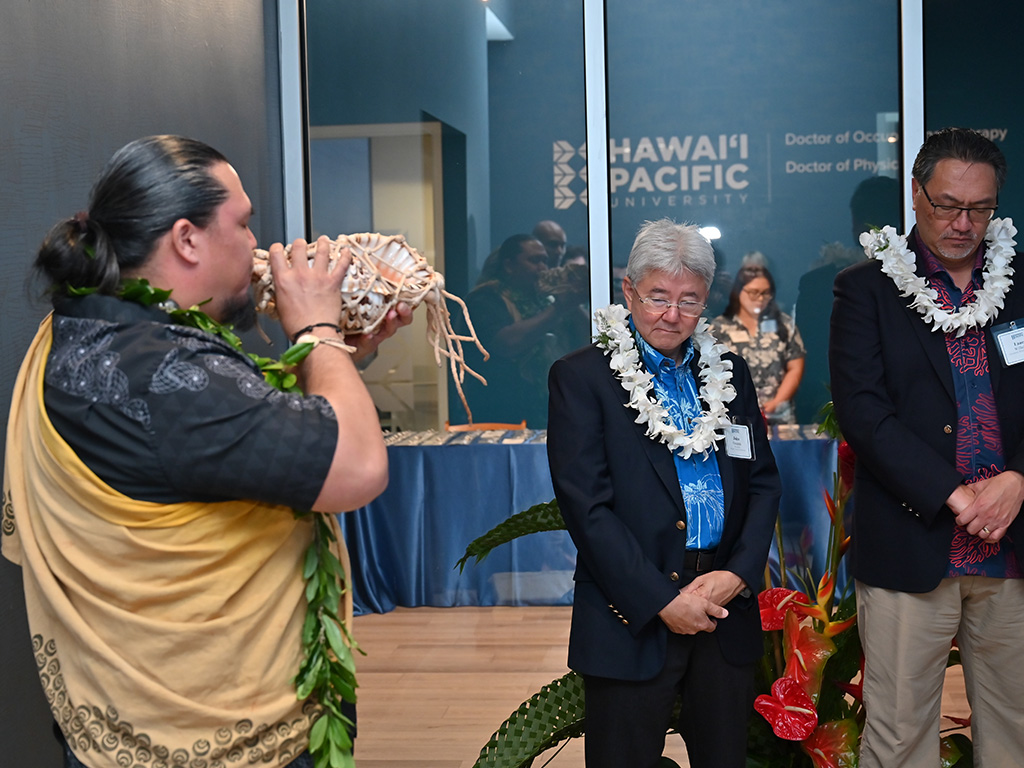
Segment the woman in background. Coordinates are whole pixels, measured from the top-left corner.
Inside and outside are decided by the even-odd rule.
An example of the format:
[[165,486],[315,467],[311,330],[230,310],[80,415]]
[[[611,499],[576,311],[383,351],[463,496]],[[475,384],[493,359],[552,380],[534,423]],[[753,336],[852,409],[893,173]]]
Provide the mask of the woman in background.
[[721,316],[712,321],[712,331],[719,341],[744,358],[748,365],[757,390],[760,406],[770,424],[796,423],[793,400],[803,374],[805,349],[793,319],[781,311],[775,301],[775,283],[771,274],[765,267],[744,267],[737,274],[730,293],[729,302]]

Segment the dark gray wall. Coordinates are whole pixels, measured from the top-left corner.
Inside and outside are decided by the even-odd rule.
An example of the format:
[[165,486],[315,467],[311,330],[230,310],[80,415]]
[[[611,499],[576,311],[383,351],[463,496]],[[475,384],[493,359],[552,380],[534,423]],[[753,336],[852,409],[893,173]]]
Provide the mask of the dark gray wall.
[[[283,228],[277,56],[276,3],[272,0],[147,0],[144,4],[133,0],[39,0],[6,3],[0,28],[0,411],[6,424],[11,392],[20,360],[46,307],[27,300],[25,279],[38,244],[51,224],[85,207],[91,182],[112,152],[133,138],[158,133],[179,133],[201,139],[223,151],[237,169],[257,211],[252,228],[262,244],[282,237]],[[19,570],[0,557],[0,765],[55,768],[61,764],[50,733],[50,718],[37,678],[29,644]]]

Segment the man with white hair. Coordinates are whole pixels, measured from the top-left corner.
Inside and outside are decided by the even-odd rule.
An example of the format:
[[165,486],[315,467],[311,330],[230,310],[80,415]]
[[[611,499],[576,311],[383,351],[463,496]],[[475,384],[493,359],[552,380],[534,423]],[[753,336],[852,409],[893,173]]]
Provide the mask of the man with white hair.
[[[578,552],[568,665],[584,677],[587,709],[586,768],[654,768],[663,751],[666,731],[672,724],[680,728],[692,768],[743,768],[746,762],[746,731],[754,697],[754,665],[763,652],[757,599],[778,509],[780,481],[748,369],[743,360],[715,342],[702,315],[715,270],[713,250],[695,227],[666,220],[645,223],[635,239],[622,286],[629,314],[618,304],[597,312],[598,341],[555,362],[549,376],[548,456],[557,500]],[[678,723],[670,723],[677,696],[683,705]]]

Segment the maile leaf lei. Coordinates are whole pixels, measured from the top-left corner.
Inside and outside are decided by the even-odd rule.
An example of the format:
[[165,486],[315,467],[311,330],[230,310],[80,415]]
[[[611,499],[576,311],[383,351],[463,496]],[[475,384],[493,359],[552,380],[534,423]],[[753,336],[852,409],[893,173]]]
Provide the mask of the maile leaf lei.
[[[296,515],[312,517],[313,523],[313,540],[306,553],[303,564],[303,577],[306,581],[307,612],[302,632],[303,660],[294,680],[298,698],[303,701],[313,696],[323,708],[311,726],[309,749],[314,758],[316,768],[355,768],[350,731],[355,725],[342,711],[343,701],[355,703],[357,686],[353,650],[359,649],[339,613],[339,607],[348,588],[345,571],[332,546],[337,540],[326,516],[297,510]],[[171,291],[154,288],[145,279],[132,279],[123,282],[118,294],[121,299],[164,309],[176,324],[199,329],[217,336],[242,352],[241,340],[229,325],[219,323],[200,310],[198,306],[182,310],[170,300]],[[278,360],[246,353],[257,365],[270,385],[282,391],[302,393],[292,369],[309,354],[314,345],[308,342],[291,346]],[[70,295],[86,295],[96,290],[68,288]]]

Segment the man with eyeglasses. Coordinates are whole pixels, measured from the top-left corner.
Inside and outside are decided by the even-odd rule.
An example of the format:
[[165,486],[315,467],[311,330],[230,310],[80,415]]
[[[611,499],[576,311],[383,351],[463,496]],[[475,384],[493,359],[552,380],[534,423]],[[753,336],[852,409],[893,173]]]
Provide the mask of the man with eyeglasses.
[[1013,250],[1015,231],[1007,220],[994,219],[1007,162],[996,145],[972,130],[944,129],[927,138],[913,166],[912,192],[917,223],[903,245],[892,229],[861,236],[871,259],[840,272],[835,283],[830,345],[831,380],[836,414],[844,435],[857,454],[851,557],[857,592],[859,631],[865,654],[864,699],[867,715],[859,763],[862,768],[938,765],[941,692],[952,639],[960,645],[971,717],[976,767],[1019,765],[1024,749],[1024,668],[1019,658],[1024,629],[1024,582],[1020,565],[1024,547],[1024,522],[1019,515],[1024,497],[1024,357],[1019,327],[1024,328],[1024,293],[1014,286],[1012,275],[1024,266]]
[[[585,746],[587,768],[654,768],[664,749],[667,728],[676,726],[683,735],[691,768],[743,768],[746,763],[746,732],[754,698],[754,665],[763,653],[757,598],[778,509],[780,481],[748,368],[742,359],[714,342],[702,315],[716,267],[712,248],[695,227],[664,220],[646,223],[636,237],[621,285],[630,314],[618,304],[597,313],[599,341],[554,362],[549,377],[548,456],[556,498],[578,551],[568,665],[584,677],[587,715]],[[682,708],[677,722],[671,720],[677,696]]]

